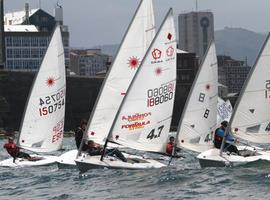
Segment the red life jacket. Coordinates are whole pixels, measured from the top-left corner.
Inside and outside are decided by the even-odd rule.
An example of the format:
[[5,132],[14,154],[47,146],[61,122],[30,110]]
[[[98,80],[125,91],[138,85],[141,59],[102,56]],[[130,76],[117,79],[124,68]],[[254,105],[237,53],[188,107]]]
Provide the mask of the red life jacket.
[[173,150],[174,146],[173,144],[169,143],[168,143],[166,147],[166,153],[170,155],[172,155]]
[[7,151],[12,157],[15,157],[19,151],[19,147],[18,149],[15,143],[7,143],[4,145],[4,149],[5,147]]

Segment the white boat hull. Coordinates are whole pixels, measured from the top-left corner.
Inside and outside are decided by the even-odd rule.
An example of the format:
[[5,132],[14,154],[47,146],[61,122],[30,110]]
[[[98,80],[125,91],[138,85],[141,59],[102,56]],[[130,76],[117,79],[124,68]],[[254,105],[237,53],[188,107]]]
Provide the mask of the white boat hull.
[[132,170],[138,169],[142,169],[159,168],[166,167],[166,165],[162,163],[155,160],[150,159],[146,159],[140,156],[132,155],[124,153],[123,153],[126,158],[127,158],[128,162],[124,162],[114,157],[108,156],[104,157],[103,161],[100,161],[101,156],[100,155],[96,156],[91,156],[84,154],[77,159],[75,161],[77,166],[82,173],[94,168],[101,168],[122,169],[134,169]]
[[270,161],[270,151],[264,151],[263,149],[257,148],[239,146],[238,149],[243,152],[246,150],[252,155],[247,156],[237,155],[232,153],[232,154],[227,153],[227,152],[220,155],[220,150],[215,148],[206,151],[201,153],[197,157],[202,168],[203,167],[217,167],[234,166],[243,165],[249,163],[255,162],[256,161],[263,160]]
[[76,165],[75,160],[78,153],[78,150],[76,149],[72,150],[69,150],[71,151],[66,152],[60,156],[58,158],[57,164],[59,169],[68,168],[77,168]]
[[31,157],[42,158],[42,159],[35,161],[30,161],[26,159],[21,158],[17,158],[14,163],[13,160],[13,158],[11,158],[4,160],[0,162],[0,167],[24,167],[41,166],[50,165],[56,163],[56,162],[58,159],[58,157],[56,156],[47,156],[35,155],[31,155]]

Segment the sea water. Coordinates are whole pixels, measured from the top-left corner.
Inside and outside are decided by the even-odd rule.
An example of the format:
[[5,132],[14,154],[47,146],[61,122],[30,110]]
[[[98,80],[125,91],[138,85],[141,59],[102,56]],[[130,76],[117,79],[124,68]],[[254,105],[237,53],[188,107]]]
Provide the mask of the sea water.
[[[270,199],[270,162],[258,162],[243,166],[227,168],[209,168],[201,169],[194,153],[183,152],[185,159],[181,160],[173,160],[173,165],[167,168],[160,169],[138,170],[127,170],[95,169],[81,175],[77,169],[58,169],[56,165],[41,167],[17,168],[0,168],[0,199],[6,200],[10,199],[14,200],[18,199],[23,200],[33,199],[37,200],[44,199],[56,200],[65,199],[109,199],[167,199],[171,200],[176,199],[216,199],[220,200],[224,199],[243,199],[247,200],[252,199],[256,200],[261,199],[265,200]],[[64,138],[64,146],[67,150],[76,147],[72,138]],[[5,141],[1,139],[0,144],[0,161],[8,157],[6,152],[2,147]]]

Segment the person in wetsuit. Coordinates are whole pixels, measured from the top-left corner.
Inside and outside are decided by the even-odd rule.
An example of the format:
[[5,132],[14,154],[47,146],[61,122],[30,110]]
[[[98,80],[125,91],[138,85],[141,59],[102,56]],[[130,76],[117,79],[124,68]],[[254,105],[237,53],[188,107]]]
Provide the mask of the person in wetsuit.
[[[175,144],[175,138],[172,136],[170,136],[169,141],[166,146],[166,151],[167,155],[172,156],[173,153],[173,151]],[[176,152],[180,152],[181,150],[181,148],[176,147]],[[173,155],[173,156],[178,157],[183,157],[179,155],[174,154],[176,155]]]
[[4,148],[7,150],[8,154],[12,156],[13,158],[13,162],[15,162],[15,159],[18,158],[23,158],[31,161],[32,159],[32,157],[28,154],[24,152],[21,152],[19,147],[15,143],[13,138],[9,137],[8,139],[8,143],[4,144]]
[[[227,128],[228,124],[228,122],[227,121],[223,121],[222,123],[221,121],[221,126],[215,130],[214,143],[215,148],[221,149],[222,141],[224,137],[226,128]],[[224,149],[230,152],[231,153],[233,152],[239,155],[239,152],[237,148],[233,143],[235,142],[235,139],[229,134],[227,134],[225,138],[226,139],[224,147]]]
[[[77,149],[81,148],[80,147],[81,142],[82,142],[84,131],[86,130],[87,122],[85,119],[82,119],[80,123],[80,125],[75,131],[75,141]],[[87,145],[85,144],[84,143],[82,147],[82,151],[88,150],[87,149]]]
[[[91,140],[89,141],[88,142],[88,147],[87,151],[90,156],[102,155],[104,150],[104,148],[100,145],[96,143],[92,140]],[[116,148],[112,148],[114,149],[106,149],[105,155],[106,153],[106,155],[115,156],[124,162],[127,162],[127,160],[123,154]]]

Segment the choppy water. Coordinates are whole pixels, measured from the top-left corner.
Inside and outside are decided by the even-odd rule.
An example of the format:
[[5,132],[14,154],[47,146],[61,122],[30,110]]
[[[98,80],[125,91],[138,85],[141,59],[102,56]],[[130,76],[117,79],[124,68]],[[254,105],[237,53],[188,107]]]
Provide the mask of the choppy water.
[[[270,199],[270,163],[264,162],[260,162],[245,166],[230,168],[215,168],[201,169],[194,155],[185,153],[186,159],[175,161],[171,167],[162,169],[139,171],[100,169],[93,170],[81,176],[76,169],[58,170],[56,165],[47,167],[25,168],[18,168],[14,169],[6,168],[0,168],[0,199],[21,199],[19,200],[33,199],[37,200],[42,199],[58,200],[63,199],[128,199],[220,199]],[[69,149],[74,148],[73,138],[65,138],[64,145]],[[0,160],[8,157],[2,147],[0,153]],[[3,146],[4,141],[2,139],[0,146]]]

